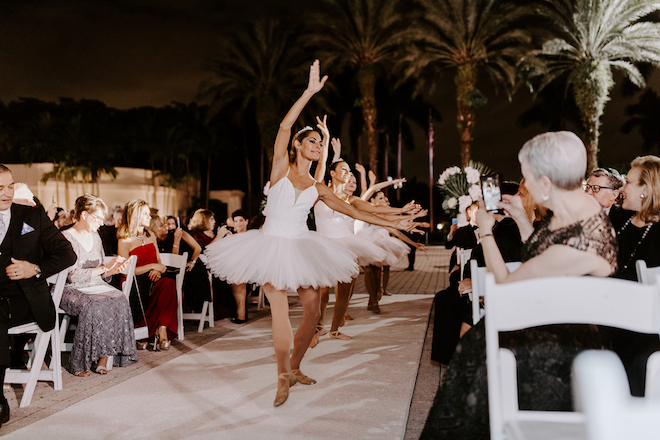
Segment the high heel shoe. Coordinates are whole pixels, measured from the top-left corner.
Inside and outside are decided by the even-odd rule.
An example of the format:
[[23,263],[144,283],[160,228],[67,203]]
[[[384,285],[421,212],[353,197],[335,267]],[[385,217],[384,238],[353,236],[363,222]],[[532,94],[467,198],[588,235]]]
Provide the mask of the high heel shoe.
[[160,351],[159,336],[160,335],[156,334],[154,336],[154,342],[149,345],[152,345],[152,351]]
[[278,407],[285,403],[288,398],[289,394],[290,387],[295,384],[297,380],[296,376],[291,373],[282,373],[277,377],[280,379],[286,380],[285,384],[277,390],[275,399],[273,405],[274,407]]
[[171,341],[169,340],[164,340],[166,341],[161,341],[159,346],[160,350],[166,351],[170,348],[171,344]]
[[298,382],[305,385],[311,385],[316,383],[317,381],[303,374],[300,369],[294,369],[290,372],[296,377],[297,381]]

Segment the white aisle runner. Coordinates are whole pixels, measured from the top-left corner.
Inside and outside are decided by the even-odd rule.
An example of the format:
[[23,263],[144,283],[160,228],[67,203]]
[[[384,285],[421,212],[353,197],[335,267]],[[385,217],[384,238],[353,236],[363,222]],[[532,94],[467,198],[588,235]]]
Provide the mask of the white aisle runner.
[[[341,331],[355,338],[349,341],[331,340],[326,334],[316,348],[308,350],[301,367],[303,372],[319,382],[311,386],[297,384],[292,388],[288,401],[279,409],[272,406],[276,390],[276,368],[271,336],[271,317],[260,319],[186,354],[73,405],[62,411],[3,437],[7,439],[189,439],[402,439],[432,301],[430,295],[394,295],[381,300],[381,316],[366,311],[366,299],[353,300],[349,311],[354,318]],[[290,310],[294,329],[300,321],[300,307]],[[329,306],[326,321],[330,321],[333,309]]]

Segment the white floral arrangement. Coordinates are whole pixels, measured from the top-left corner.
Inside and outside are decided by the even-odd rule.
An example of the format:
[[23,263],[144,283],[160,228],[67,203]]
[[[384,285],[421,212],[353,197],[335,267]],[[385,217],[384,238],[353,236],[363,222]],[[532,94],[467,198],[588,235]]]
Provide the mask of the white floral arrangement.
[[487,166],[480,162],[470,161],[468,165],[464,169],[457,166],[450,167],[443,171],[438,180],[438,186],[444,198],[442,205],[443,210],[452,217],[456,217],[464,215],[466,209],[481,196],[480,176],[490,174],[490,170]]

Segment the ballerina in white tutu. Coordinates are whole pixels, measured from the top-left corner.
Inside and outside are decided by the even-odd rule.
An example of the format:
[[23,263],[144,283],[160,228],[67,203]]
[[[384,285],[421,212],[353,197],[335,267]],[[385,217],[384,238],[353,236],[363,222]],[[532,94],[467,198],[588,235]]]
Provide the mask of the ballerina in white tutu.
[[[278,367],[278,388],[273,406],[279,406],[287,400],[290,386],[297,382],[310,385],[317,382],[300,372],[300,364],[313,336],[320,313],[319,287],[333,285],[338,282],[349,282],[358,274],[357,255],[319,234],[308,230],[306,222],[308,213],[318,198],[333,209],[368,222],[406,230],[414,228],[414,223],[409,220],[390,221],[359,211],[338,199],[325,185],[317,183],[309,174],[310,162],[319,160],[322,148],[320,132],[307,127],[297,133],[289,146],[292,126],[309,100],[323,88],[328,76],[320,77],[320,65],[317,59],[310,69],[308,86],[281,122],[275,142],[270,179],[271,184],[265,209],[266,221],[261,229],[230,236],[206,246],[207,265],[215,275],[231,284],[256,283],[262,286],[271,308],[273,340]],[[303,319],[293,339],[288,313],[287,290],[297,291],[303,307]],[[294,347],[290,353],[292,338]]]
[[[369,295],[368,309],[377,314],[381,312],[379,302],[386,290],[389,279],[390,267],[396,263],[410,252],[410,248],[404,243],[407,243],[421,251],[425,250],[424,244],[416,243],[397,230],[389,229],[359,221],[355,226],[356,235],[366,238],[386,251],[388,256],[381,264],[364,267],[365,275],[365,285]],[[379,183],[375,183],[376,175],[370,171],[370,187],[362,193],[361,199],[368,199],[372,207],[389,208],[389,200],[382,191],[385,187],[396,184],[401,184],[406,179],[398,179]],[[364,167],[356,167],[360,172],[363,188],[366,181]],[[397,238],[390,236],[394,234]]]
[[[318,201],[314,207],[314,215],[317,231],[358,255],[358,265],[364,267],[372,265],[381,265],[389,255],[385,250],[365,238],[355,235],[354,230],[355,219],[331,209],[323,201]],[[330,166],[328,185],[339,199],[363,211],[375,213],[382,215],[397,215],[408,212],[419,211],[413,201],[403,209],[375,206],[363,201],[352,195],[356,188],[355,179],[347,162],[340,158],[341,144],[338,138],[333,138],[331,142],[334,152],[333,162]],[[356,278],[349,283],[338,283],[335,289],[336,302],[329,334],[331,338],[350,341],[351,337],[339,332],[339,327],[343,325],[345,316],[354,287]],[[310,346],[312,348],[317,345],[320,337],[325,334],[324,323],[325,312],[329,299],[329,288],[324,286],[320,289],[321,297],[321,316]],[[324,150],[316,172],[316,180],[321,180],[325,171],[325,164],[328,150]],[[326,138],[330,135],[323,119],[318,126]],[[345,190],[345,185],[354,185],[349,191]]]

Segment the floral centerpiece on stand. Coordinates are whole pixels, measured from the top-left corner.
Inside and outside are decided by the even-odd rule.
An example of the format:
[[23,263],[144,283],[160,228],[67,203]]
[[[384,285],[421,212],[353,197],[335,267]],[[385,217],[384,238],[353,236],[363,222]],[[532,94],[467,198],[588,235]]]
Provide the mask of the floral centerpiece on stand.
[[438,180],[438,186],[443,196],[442,209],[453,217],[458,217],[458,226],[463,226],[467,224],[467,220],[465,216],[465,210],[475,201],[481,196],[480,177],[491,173],[490,169],[484,164],[479,162],[471,161],[464,169],[457,166],[450,167],[443,171]]

